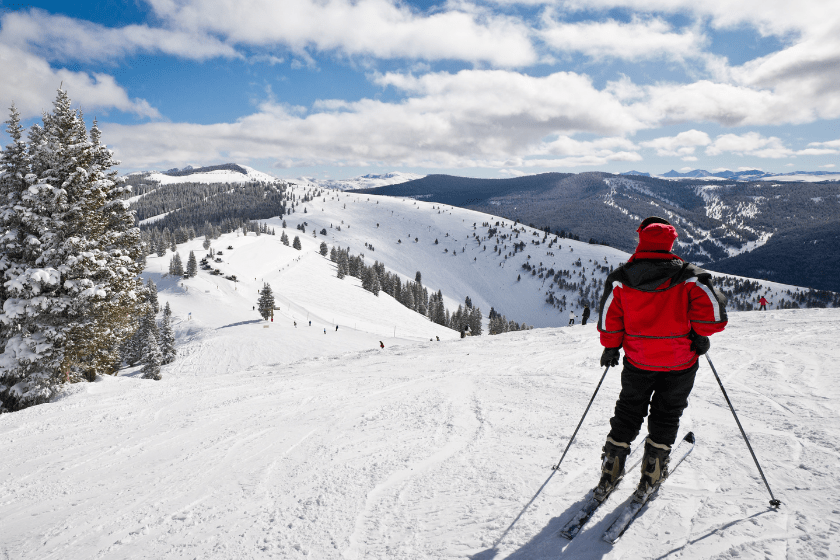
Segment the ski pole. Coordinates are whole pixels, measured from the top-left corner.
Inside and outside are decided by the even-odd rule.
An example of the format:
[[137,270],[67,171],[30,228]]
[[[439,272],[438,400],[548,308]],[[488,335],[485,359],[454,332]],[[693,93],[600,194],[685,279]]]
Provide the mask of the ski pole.
[[761,468],[757,458],[750,444],[746,434],[739,420],[732,404],[725,390],[721,380],[707,353],[706,352],[706,357],[709,364],[720,387],[724,397],[733,415],[746,444],[757,467],[763,481],[770,495],[771,499],[769,503],[773,507],[779,507],[782,503],[774,497],[766,478]]
[[552,470],[558,470],[560,466],[575,438],[578,431],[581,426],[602,383],[610,367],[608,364],[601,378],[578,424],[560,459],[556,465],[552,467]]

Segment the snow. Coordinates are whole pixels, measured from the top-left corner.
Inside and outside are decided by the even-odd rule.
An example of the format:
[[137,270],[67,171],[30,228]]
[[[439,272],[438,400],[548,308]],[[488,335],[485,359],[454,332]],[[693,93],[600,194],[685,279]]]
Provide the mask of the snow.
[[259,181],[274,183],[280,179],[244,165],[239,165],[248,172],[245,175],[239,172],[230,170],[219,170],[200,172],[182,176],[172,176],[157,172],[151,173],[147,178],[148,181],[165,185],[190,182],[193,183],[233,183]]
[[349,190],[375,188],[402,183],[423,178],[425,175],[406,172],[391,172],[382,174],[368,174],[363,176],[347,179],[318,179],[310,177],[303,177],[293,180],[301,184],[317,186],[326,188],[344,191]]
[[[508,262],[467,242],[473,223],[497,219],[463,209],[405,200],[329,192],[287,217],[289,237],[300,236],[302,251],[281,245],[279,220],[268,220],[278,235],[226,235],[212,244],[224,262],[213,265],[239,282],[204,273],[186,280],[165,276],[171,254],[149,257],[145,274],[158,284],[160,305],[170,304],[179,357],[162,369],[162,381],[141,380],[139,368],[67,387],[56,401],[0,417],[0,558],[406,558],[578,558],[806,558],[839,556],[840,494],[838,339],[840,309],[821,309],[731,313],[727,330],[713,337],[711,355],[782,509],[774,510],[707,363],[703,362],[681,429],[695,431],[698,446],[656,499],[614,547],[600,538],[637,480],[634,472],[570,544],[556,535],[597,480],[601,450],[620,385],[618,371],[610,371],[562,467],[540,493],[598,382],[601,348],[594,325],[557,328],[567,317],[544,303],[544,287],[532,277],[515,278],[526,255],[568,267],[573,259],[623,262],[628,256],[612,248],[562,240],[553,260],[525,227],[526,249]],[[442,289],[451,310],[467,294],[487,315],[490,303],[510,318],[551,327],[464,339],[400,305],[383,292],[377,297],[363,290],[356,278],[335,279],[335,265],[316,252],[322,240],[359,252],[412,280],[418,268],[430,290]],[[254,308],[264,281],[272,286],[277,303],[273,323],[262,320]],[[198,239],[177,247],[181,256],[205,254]],[[765,282],[771,302],[787,286]],[[330,235],[312,237],[313,224]],[[467,253],[443,253],[466,244]],[[306,219],[306,235],[293,228]]]
[[[782,508],[774,511],[707,364],[703,364],[681,427],[698,435],[698,447],[628,532],[611,548],[600,536],[632,490],[635,472],[570,544],[556,534],[597,479],[600,451],[619,386],[618,372],[610,372],[562,467],[527,510],[521,511],[550,474],[600,376],[598,339],[594,326],[548,329],[438,342],[387,339],[384,351],[375,345],[382,335],[343,328],[323,334],[321,318],[295,329],[286,317],[267,328],[236,313],[245,295],[224,290],[208,295],[186,281],[187,292],[170,282],[161,294],[176,310],[180,356],[156,383],[132,374],[76,385],[56,402],[0,417],[2,486],[0,552],[9,558],[535,558],[804,558],[837,557],[840,487],[837,477],[840,381],[835,374],[840,311],[834,309],[733,313],[729,329],[713,338],[712,356]],[[301,268],[308,259],[288,262],[287,275]],[[521,512],[521,517],[501,542],[496,542]]]

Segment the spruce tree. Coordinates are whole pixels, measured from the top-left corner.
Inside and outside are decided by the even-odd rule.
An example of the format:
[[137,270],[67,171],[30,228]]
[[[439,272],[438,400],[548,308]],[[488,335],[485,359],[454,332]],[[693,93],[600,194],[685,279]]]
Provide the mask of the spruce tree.
[[472,336],[478,336],[482,334],[482,319],[483,319],[481,311],[478,307],[472,307],[469,314],[468,322]]
[[263,287],[260,291],[260,296],[258,302],[258,310],[261,316],[267,321],[272,315],[275,304],[273,293],[269,284],[265,283]]
[[170,274],[174,275],[179,277],[184,275],[184,271],[182,261],[179,253],[175,252],[170,262]]
[[320,254],[325,257],[328,253],[328,248],[326,243],[322,242],[320,245]]
[[168,301],[164,309],[162,321],[159,331],[160,337],[160,348],[162,355],[162,364],[167,364],[171,363],[175,360],[176,354],[175,342],[171,324],[171,311]]
[[148,300],[153,310],[156,314],[159,310],[159,303],[157,295],[157,289],[155,284],[151,278],[148,278],[147,284]]
[[163,377],[161,376],[162,354],[158,343],[153,333],[150,331],[146,334],[143,360],[142,377],[145,379],[159,380]]
[[300,240],[298,236],[295,236],[295,237],[292,243],[293,248],[297,249],[298,250],[302,250],[302,246]]
[[20,181],[14,186],[19,169],[21,140],[18,120],[13,109],[9,129],[13,144],[3,151],[3,197],[0,213],[4,234],[0,245],[4,307],[0,319],[4,350],[0,358],[0,409],[13,410],[48,400],[62,381],[93,380],[100,373],[113,373],[119,348],[131,332],[145,296],[145,288],[138,278],[144,254],[143,242],[125,198],[130,189],[117,182],[111,152],[101,144],[98,127],[94,124],[89,136],[80,112],[72,110],[70,98],[59,89],[51,113],[44,114],[42,124],[31,127],[26,153],[28,172],[24,177],[26,188],[20,192]]
[[198,267],[196,258],[193,251],[190,251],[185,277],[190,278],[197,276]]

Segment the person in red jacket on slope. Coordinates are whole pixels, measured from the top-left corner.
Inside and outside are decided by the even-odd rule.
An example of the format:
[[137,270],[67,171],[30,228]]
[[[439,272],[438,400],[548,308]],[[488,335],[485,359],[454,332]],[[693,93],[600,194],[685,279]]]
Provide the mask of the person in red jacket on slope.
[[644,220],[638,229],[639,242],[635,252],[626,263],[609,274],[601,301],[597,328],[604,349],[600,366],[618,366],[621,347],[624,351],[621,389],[602,457],[601,478],[595,492],[596,498],[604,499],[623,476],[625,460],[650,408],[641,480],[635,494],[640,498],[654,491],[666,474],[670,450],[676,439],[681,414],[686,407],[698,367],[698,357],[710,349],[709,336],[723,330],[727,323],[725,296],[713,287],[709,272],[685,261],[671,252],[678,233],[666,219],[651,217]]

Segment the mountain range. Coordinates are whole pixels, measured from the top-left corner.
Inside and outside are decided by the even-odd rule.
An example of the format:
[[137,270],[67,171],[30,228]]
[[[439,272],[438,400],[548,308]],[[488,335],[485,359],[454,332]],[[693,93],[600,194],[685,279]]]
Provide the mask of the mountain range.
[[502,216],[554,232],[572,233],[584,240],[607,244],[629,252],[635,248],[635,230],[641,220],[650,215],[658,215],[670,219],[680,235],[674,252],[714,270],[826,290],[840,291],[840,277],[830,271],[840,270],[840,256],[836,248],[840,243],[840,184],[834,181],[810,182],[793,184],[773,181],[739,181],[709,178],[672,180],[638,175],[617,175],[599,172],[576,174],[549,173],[509,179],[481,179],[436,175],[396,185],[358,191],[444,203]]

